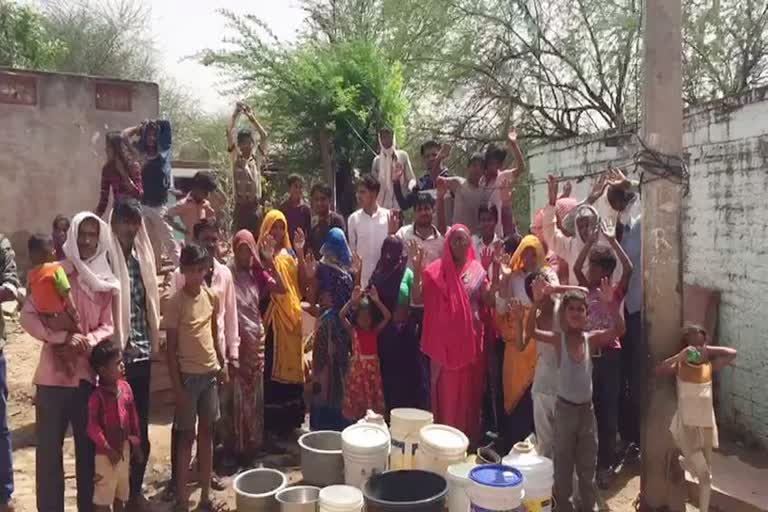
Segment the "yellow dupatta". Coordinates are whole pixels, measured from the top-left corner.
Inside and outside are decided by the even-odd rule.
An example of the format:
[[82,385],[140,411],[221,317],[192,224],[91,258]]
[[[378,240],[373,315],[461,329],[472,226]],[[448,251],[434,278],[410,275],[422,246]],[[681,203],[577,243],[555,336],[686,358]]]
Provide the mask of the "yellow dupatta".
[[526,307],[522,317],[517,313],[511,312],[495,315],[495,325],[504,342],[504,352],[502,376],[504,408],[508,414],[513,411],[533,381],[537,358],[536,341],[531,338],[524,350],[520,350],[517,339],[521,336],[525,336],[525,332],[520,333],[519,329],[524,329],[529,315],[532,311],[532,307]]
[[286,287],[286,293],[272,295],[264,320],[266,326],[272,326],[274,347],[273,354],[272,379],[278,382],[292,384],[304,383],[301,293],[299,281],[298,264],[296,258],[288,252],[293,249],[288,234],[288,225],[284,214],[278,210],[269,210],[262,223],[258,240],[259,247],[277,221],[282,221],[286,227],[282,246],[284,250],[274,256],[274,264]]

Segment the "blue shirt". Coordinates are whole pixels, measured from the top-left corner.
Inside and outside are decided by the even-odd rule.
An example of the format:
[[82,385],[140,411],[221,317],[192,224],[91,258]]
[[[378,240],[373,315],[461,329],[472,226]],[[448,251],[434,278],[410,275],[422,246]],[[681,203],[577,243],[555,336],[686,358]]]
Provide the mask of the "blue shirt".
[[629,282],[627,293],[625,299],[625,305],[629,314],[637,313],[642,310],[643,300],[642,271],[642,257],[641,250],[642,234],[641,217],[639,216],[630,220],[629,224],[625,225],[621,244],[633,265],[634,269]]

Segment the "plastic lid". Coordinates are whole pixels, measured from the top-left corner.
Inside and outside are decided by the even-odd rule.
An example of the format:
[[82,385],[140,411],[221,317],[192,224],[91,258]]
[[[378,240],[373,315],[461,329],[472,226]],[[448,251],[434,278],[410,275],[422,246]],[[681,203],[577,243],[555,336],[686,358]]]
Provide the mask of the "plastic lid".
[[433,413],[428,411],[414,408],[397,408],[391,410],[391,417],[394,421],[395,418],[410,421],[418,421],[429,422],[433,421]]
[[319,499],[321,503],[336,507],[346,507],[353,508],[362,504],[364,500],[363,493],[356,487],[345,485],[332,485],[322,489],[319,494]]
[[513,487],[520,486],[523,481],[523,477],[520,471],[512,467],[504,465],[483,465],[475,468],[470,471],[469,476],[472,481],[484,486],[499,487]]
[[449,465],[447,469],[446,475],[450,480],[459,481],[469,481],[469,472],[478,465],[470,462],[464,462],[460,463]]
[[390,436],[384,429],[373,424],[365,423],[359,423],[347,427],[342,433],[342,440],[345,448],[369,450],[378,449],[390,443]]
[[466,452],[469,443],[468,439],[464,433],[457,429],[446,425],[436,424],[423,426],[420,432],[420,439],[422,443],[429,445],[432,449],[452,453],[461,453]]

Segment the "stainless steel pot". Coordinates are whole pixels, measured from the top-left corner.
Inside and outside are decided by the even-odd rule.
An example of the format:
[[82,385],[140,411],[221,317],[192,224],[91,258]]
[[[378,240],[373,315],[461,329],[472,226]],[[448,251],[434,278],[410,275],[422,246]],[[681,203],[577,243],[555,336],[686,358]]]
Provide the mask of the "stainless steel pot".
[[319,498],[320,488],[312,486],[296,486],[285,488],[276,494],[276,499],[280,506],[281,512],[316,512],[319,502]]
[[341,433],[334,431],[315,431],[302,435],[298,440],[301,450],[301,465],[304,482],[322,487],[344,483],[344,465],[342,451]]
[[273,469],[263,468],[258,468],[243,472],[234,479],[233,486],[235,491],[237,508],[238,512],[277,512],[281,509],[275,498],[276,494],[287,486],[287,477],[281,472]]

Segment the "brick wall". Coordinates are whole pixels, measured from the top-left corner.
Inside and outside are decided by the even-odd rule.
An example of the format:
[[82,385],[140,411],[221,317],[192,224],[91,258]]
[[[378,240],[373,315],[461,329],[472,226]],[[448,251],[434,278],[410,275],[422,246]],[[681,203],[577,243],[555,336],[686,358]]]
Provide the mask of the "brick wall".
[[[718,334],[720,343],[739,349],[739,356],[734,367],[723,372],[720,377],[718,420],[722,425],[764,445],[768,446],[768,321],[768,88],[760,88],[739,97],[714,102],[686,112],[683,144],[689,161],[690,191],[684,201],[683,222],[683,262],[685,283],[716,289],[721,293]],[[620,163],[629,159],[637,148],[631,136],[618,138],[624,145],[614,146],[617,139],[602,134],[563,141],[535,148],[529,155],[531,173],[535,182],[531,196],[532,211],[544,205],[546,200],[546,186],[541,182],[549,172],[565,176],[574,176],[603,169],[608,163]],[[575,195],[580,198],[585,195],[591,179],[574,186]]]
[[26,267],[26,245],[30,233],[41,232],[50,233],[53,217],[59,213],[70,216],[79,211],[94,209],[98,203],[101,166],[105,163],[105,134],[111,130],[119,130],[158,115],[158,86],[154,84],[66,74],[0,69],[0,231],[8,236],[17,252],[21,266]]

